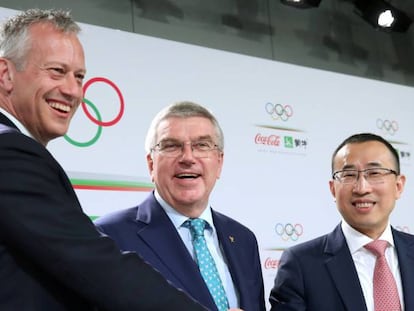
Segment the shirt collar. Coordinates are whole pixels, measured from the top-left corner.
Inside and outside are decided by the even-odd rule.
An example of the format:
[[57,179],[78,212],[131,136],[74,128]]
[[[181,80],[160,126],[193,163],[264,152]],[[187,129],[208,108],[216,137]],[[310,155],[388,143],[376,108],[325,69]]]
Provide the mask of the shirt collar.
[[[154,193],[155,198],[164,210],[174,225],[176,229],[178,229],[182,226],[185,221],[189,219],[190,218],[180,213],[176,210],[163,199],[160,195],[156,189]],[[213,222],[213,221],[211,208],[205,208],[203,212],[198,218],[205,220],[209,226],[214,232],[215,230]],[[210,204],[206,205],[210,207]]]
[[[368,243],[373,241],[373,239],[365,235],[351,227],[346,221],[342,220],[341,227],[347,243],[350,250],[351,254],[353,254],[361,249]],[[394,247],[394,243],[391,228],[390,223],[388,223],[384,231],[378,239],[387,241],[391,245]]]
[[16,127],[25,135],[30,137],[34,139],[34,138],[27,129],[21,122],[8,112],[4,109],[0,107],[0,112],[5,115],[8,119],[13,122]]

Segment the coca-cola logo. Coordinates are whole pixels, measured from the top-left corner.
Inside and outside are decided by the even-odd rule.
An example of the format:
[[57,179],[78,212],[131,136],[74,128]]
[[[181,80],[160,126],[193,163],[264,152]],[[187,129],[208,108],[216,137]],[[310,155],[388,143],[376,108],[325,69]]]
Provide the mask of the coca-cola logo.
[[279,265],[279,261],[280,262],[278,259],[274,259],[269,257],[265,259],[264,268],[267,269],[277,269]]
[[255,143],[258,144],[274,146],[279,146],[281,141],[281,137],[277,135],[273,135],[265,136],[258,133],[255,137]]

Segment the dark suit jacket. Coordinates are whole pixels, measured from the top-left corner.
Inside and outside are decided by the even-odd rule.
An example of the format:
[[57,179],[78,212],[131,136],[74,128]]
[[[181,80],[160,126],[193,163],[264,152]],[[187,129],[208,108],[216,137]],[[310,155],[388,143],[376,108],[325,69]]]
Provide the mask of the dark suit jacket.
[[29,311],[92,310],[94,305],[103,310],[205,310],[182,292],[179,292],[158,273],[134,254],[121,254],[117,246],[108,238],[100,235],[91,221],[83,212],[69,180],[64,171],[49,152],[38,142],[20,133],[12,123],[0,112],[0,123],[15,128],[13,132],[0,134],[0,311]]
[[[122,250],[136,251],[176,286],[182,289],[204,305],[213,310],[217,310],[210,294],[194,261],[185,246],[170,219],[151,193],[147,199],[139,206],[117,212],[98,218],[95,223],[101,231],[113,238]],[[262,274],[256,238],[250,230],[234,220],[213,210],[213,221],[233,280],[240,297],[241,308],[247,311],[260,311],[265,310],[264,295]]]
[[[285,251],[282,255],[274,286],[270,294],[270,301],[272,305],[271,311],[304,310],[311,311],[367,311],[356,269],[340,225],[338,225],[332,233],[295,246]],[[395,244],[398,256],[403,289],[405,310],[410,311],[414,310],[414,263],[414,236],[392,229]]]

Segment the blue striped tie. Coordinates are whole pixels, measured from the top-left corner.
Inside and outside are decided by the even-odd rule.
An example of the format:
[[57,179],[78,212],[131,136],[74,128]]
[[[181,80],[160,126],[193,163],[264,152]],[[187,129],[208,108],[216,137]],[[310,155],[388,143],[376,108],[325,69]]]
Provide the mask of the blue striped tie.
[[191,233],[195,252],[198,265],[202,276],[216,304],[219,311],[225,311],[229,308],[226,294],[214,261],[208,249],[204,235],[204,231],[206,223],[203,219],[196,218],[187,220],[188,225]]

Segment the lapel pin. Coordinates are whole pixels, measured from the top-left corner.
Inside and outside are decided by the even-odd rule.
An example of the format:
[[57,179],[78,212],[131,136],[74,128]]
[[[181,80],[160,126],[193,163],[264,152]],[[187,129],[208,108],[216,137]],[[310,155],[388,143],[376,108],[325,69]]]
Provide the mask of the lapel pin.
[[235,242],[235,238],[233,236],[229,236],[229,239],[231,243],[234,243]]

